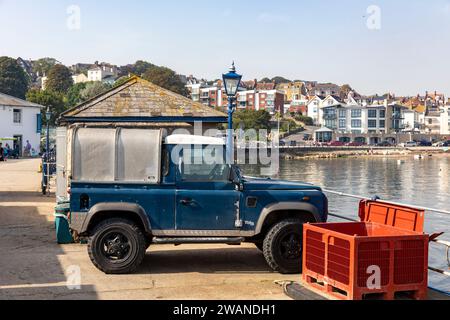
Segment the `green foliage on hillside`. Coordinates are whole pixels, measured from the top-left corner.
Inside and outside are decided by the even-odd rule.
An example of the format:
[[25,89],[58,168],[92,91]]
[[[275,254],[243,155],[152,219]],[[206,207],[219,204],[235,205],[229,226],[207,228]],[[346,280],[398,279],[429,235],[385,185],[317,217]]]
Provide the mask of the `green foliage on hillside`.
[[[33,89],[27,93],[26,97],[28,101],[42,105],[50,108],[52,115],[50,122],[51,125],[55,125],[56,121],[60,114],[66,110],[66,103],[65,98],[63,94],[58,92],[46,90],[44,91]],[[44,125],[46,125],[45,116],[42,117]],[[42,110],[42,114],[46,112],[46,110]]]
[[184,84],[181,80],[179,76],[172,70],[166,67],[152,66],[144,73],[143,78],[159,86],[184,96],[188,96],[188,91]]
[[66,94],[73,85],[73,81],[71,72],[66,66],[58,64],[58,65],[53,66],[50,70],[48,74],[48,78],[46,84],[46,90],[57,92],[61,93]]
[[25,98],[29,83],[29,78],[25,72],[17,62],[17,61],[11,58],[7,57],[0,57],[0,93],[2,93],[23,99]]
[[252,110],[239,110],[234,113],[233,119],[235,128],[241,128],[245,130],[252,129],[259,130],[264,129],[269,130],[271,127],[271,115],[267,111],[263,110],[256,111]]

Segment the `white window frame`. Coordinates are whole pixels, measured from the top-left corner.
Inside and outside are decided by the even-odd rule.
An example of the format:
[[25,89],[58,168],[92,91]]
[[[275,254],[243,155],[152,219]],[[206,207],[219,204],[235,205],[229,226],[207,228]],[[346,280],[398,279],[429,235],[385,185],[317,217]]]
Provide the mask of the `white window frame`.
[[[22,109],[20,109],[14,108],[13,111],[13,124],[16,125],[22,125],[23,121],[23,113]],[[19,114],[19,121],[16,121],[16,114]],[[19,112],[16,112],[17,111]]]

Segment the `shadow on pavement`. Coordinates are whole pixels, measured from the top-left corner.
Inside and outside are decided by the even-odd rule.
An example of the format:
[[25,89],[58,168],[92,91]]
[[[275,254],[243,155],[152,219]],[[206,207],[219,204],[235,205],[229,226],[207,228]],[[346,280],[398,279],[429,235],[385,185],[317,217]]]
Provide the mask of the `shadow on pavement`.
[[141,274],[162,274],[187,273],[191,272],[200,273],[236,273],[245,274],[268,273],[272,272],[265,260],[263,255],[258,249],[234,247],[229,248],[182,250],[152,251],[148,252],[141,266],[136,273]]
[[[54,223],[47,217],[53,212],[52,202],[38,200],[42,197],[33,197],[33,193],[23,192],[1,192],[0,197],[0,268],[1,272],[0,281],[0,299],[68,299],[79,295],[86,299],[97,299],[97,294],[91,286],[83,287],[79,290],[69,290],[66,286],[66,280],[65,271],[57,257],[65,253],[56,242]],[[14,206],[6,206],[1,203],[14,203]],[[31,206],[32,202],[37,203],[37,206]],[[43,202],[47,202],[46,206]]]
[[43,196],[40,192],[26,191],[22,191],[18,192],[12,191],[0,191],[0,206],[2,202],[13,203],[17,202],[20,203],[43,203],[56,202],[54,197]]

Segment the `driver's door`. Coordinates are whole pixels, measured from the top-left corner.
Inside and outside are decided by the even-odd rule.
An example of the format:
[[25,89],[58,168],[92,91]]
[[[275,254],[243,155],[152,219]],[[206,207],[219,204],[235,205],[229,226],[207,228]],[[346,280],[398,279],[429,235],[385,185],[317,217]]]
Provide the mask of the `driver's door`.
[[236,190],[235,186],[230,180],[230,167],[225,165],[217,165],[213,166],[203,165],[183,165],[184,167],[179,173],[176,195],[176,230],[235,230],[235,223],[240,200],[241,193]]

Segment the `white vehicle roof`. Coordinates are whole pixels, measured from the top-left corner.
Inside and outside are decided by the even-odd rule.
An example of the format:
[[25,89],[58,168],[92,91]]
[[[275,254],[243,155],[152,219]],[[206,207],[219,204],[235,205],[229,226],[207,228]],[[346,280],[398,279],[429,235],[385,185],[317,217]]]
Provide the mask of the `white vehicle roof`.
[[188,135],[184,135],[181,134],[177,135],[172,135],[168,136],[164,139],[166,144],[175,145],[225,145],[225,143],[224,139],[220,138],[200,136]]

